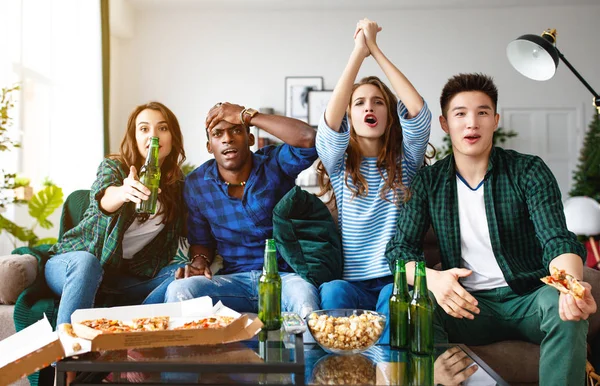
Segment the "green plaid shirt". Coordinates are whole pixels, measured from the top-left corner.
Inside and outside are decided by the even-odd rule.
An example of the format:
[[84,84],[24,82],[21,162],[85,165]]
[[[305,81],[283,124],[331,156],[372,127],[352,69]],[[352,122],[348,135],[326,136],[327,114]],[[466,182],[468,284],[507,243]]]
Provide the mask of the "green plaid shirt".
[[176,256],[179,238],[181,234],[183,221],[179,219],[171,224],[167,224],[159,234],[130,260],[122,259],[122,241],[125,232],[135,219],[135,203],[126,203],[114,213],[106,213],[100,209],[99,202],[105,190],[111,186],[122,186],[124,180],[128,175],[128,171],[122,163],[113,159],[104,159],[98,168],[96,181],[93,183],[90,194],[90,205],[86,211],[82,220],[77,226],[65,233],[62,240],[51,248],[51,254],[57,254],[75,251],[87,251],[96,256],[105,270],[115,270],[143,277],[153,277]]
[[[542,285],[539,279],[548,274],[550,261],[563,253],[574,253],[585,259],[586,252],[582,244],[577,241],[576,236],[567,229],[558,185],[552,173],[544,162],[538,157],[493,147],[484,183],[484,201],[493,252],[509,286],[518,294],[524,294]],[[459,221],[455,165],[453,156],[449,156],[429,167],[423,168],[411,183],[412,197],[398,217],[395,237],[387,245],[386,256],[391,267],[394,259],[402,253],[408,261],[423,260],[422,241],[427,229],[432,225],[439,241],[443,270],[461,267],[461,239]]]

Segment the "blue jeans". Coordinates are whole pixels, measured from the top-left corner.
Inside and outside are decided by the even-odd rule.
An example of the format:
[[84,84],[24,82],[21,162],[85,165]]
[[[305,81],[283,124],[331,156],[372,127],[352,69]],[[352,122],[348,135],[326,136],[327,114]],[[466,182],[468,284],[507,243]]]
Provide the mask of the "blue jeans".
[[145,304],[164,303],[165,293],[168,286],[174,279],[175,270],[182,265],[170,265],[165,267],[153,278],[143,278],[121,274],[112,274],[103,278],[104,272],[97,257],[87,251],[75,251],[53,256],[47,262],[45,266],[45,275],[46,281],[53,293],[61,298],[57,318],[57,324],[70,323],[72,314],[75,310],[93,307],[97,292],[113,296],[117,301],[118,305]]
[[[226,306],[240,313],[258,313],[258,281],[262,271],[251,271],[249,272],[220,275],[214,275],[212,280],[200,275],[174,281],[169,285],[165,297],[167,302],[175,302],[205,296],[210,296],[214,303],[220,301]],[[280,273],[282,281],[282,311],[295,312],[303,318],[319,307],[319,294],[317,288],[295,273],[287,273]]]
[[[391,294],[393,286],[393,276],[390,275],[385,277],[361,281],[354,281],[336,280],[324,283],[319,288],[321,299],[321,309],[327,309],[348,308],[374,310],[385,315],[389,321],[389,298]],[[386,325],[379,341],[380,345],[389,343],[389,328],[387,320]]]

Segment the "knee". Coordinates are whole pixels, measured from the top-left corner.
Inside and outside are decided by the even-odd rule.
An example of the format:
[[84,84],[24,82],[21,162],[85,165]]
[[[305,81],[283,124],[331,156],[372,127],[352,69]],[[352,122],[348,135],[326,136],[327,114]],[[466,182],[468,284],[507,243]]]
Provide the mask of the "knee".
[[68,273],[78,275],[78,276],[87,280],[91,280],[93,278],[98,278],[98,279],[102,277],[103,270],[99,260],[96,256],[90,253],[85,251],[80,251],[82,252],[77,252],[77,256],[69,261],[68,268]]
[[346,290],[350,288],[350,284],[346,281],[342,280],[336,280],[324,283],[319,287],[320,297],[335,296],[341,292],[346,292]]
[[168,285],[165,296],[165,302],[176,302],[180,301],[187,300],[203,295],[203,290],[199,287],[202,287],[202,282],[210,279],[206,278],[197,276],[173,281]]

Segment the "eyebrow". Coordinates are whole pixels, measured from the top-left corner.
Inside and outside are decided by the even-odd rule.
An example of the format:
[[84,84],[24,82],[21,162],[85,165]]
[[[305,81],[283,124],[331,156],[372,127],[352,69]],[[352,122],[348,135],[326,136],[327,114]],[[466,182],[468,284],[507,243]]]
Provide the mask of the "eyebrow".
[[[383,97],[375,96],[373,97],[372,98],[372,99],[381,100],[381,101],[385,101]],[[359,100],[366,99],[366,97],[364,97],[360,96],[362,97],[358,97],[352,102],[355,102]]]
[[[481,109],[492,110],[491,106],[487,105],[481,105],[477,107],[477,109]],[[450,110],[453,111],[464,109],[467,109],[467,107],[465,106],[457,106]]]
[[[147,122],[140,122],[136,125],[140,126],[138,125],[145,124],[150,124]],[[167,122],[165,121],[160,121],[156,123],[159,124],[163,123],[167,124]]]

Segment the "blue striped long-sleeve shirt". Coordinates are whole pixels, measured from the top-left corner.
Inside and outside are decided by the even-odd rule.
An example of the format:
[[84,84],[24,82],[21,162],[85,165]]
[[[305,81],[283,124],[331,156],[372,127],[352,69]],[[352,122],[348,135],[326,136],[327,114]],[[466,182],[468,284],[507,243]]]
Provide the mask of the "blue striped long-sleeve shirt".
[[[344,268],[343,279],[350,281],[358,281],[372,279],[392,275],[384,255],[387,242],[391,239],[395,231],[396,221],[401,208],[393,202],[393,192],[388,192],[386,196],[389,201],[383,200],[380,195],[387,177],[387,172],[383,171],[383,176],[378,169],[376,157],[364,157],[359,168],[368,185],[368,195],[352,197],[352,192],[346,184],[345,177],[347,152],[350,136],[347,115],[343,119],[339,132],[332,129],[326,124],[323,113],[315,140],[317,152],[326,169],[332,184],[338,207],[338,223],[341,231],[344,257]],[[406,118],[407,109],[400,100],[397,108],[403,132],[402,183],[408,187],[416,173],[423,164],[431,127],[431,112],[425,102],[418,115],[410,119]],[[348,175],[348,184],[356,189],[352,179]]]

